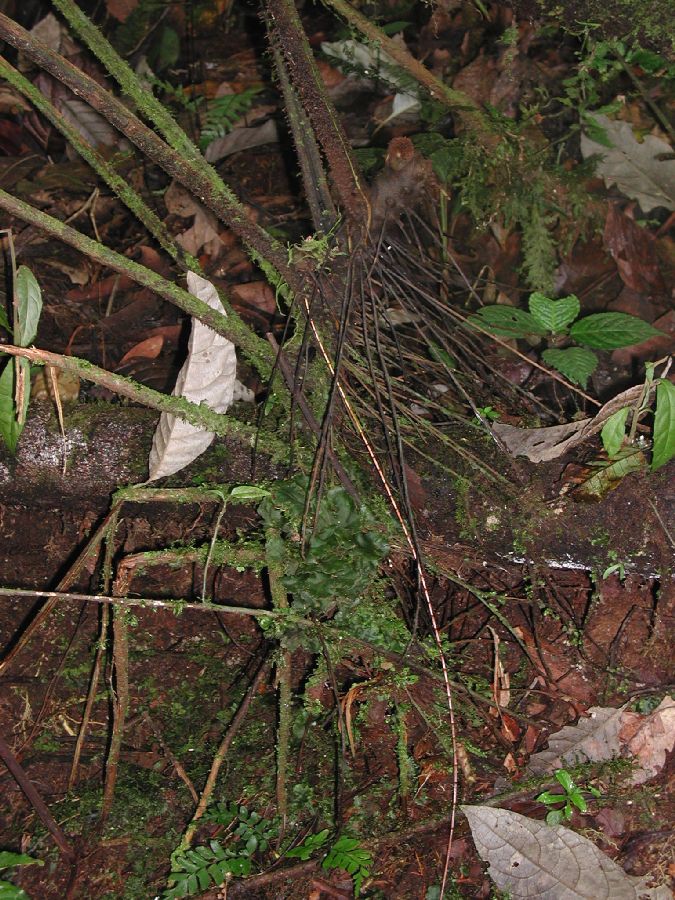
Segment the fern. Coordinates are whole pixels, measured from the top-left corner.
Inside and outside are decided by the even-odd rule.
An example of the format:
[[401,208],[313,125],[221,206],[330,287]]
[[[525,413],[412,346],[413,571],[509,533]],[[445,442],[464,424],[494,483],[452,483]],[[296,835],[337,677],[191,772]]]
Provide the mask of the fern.
[[252,107],[255,96],[263,89],[259,86],[253,86],[240,93],[215,98],[208,103],[199,142],[201,149],[205,149],[213,140],[223,137],[231,130],[236,121],[244,115]]
[[223,883],[228,876],[242,877],[250,874],[252,865],[250,856],[237,854],[222,847],[218,841],[212,840],[208,846],[201,846],[174,856],[172,860],[172,870],[168,877],[169,886],[165,890],[162,896],[163,900],[172,900],[189,896],[205,890],[213,884],[217,886]]

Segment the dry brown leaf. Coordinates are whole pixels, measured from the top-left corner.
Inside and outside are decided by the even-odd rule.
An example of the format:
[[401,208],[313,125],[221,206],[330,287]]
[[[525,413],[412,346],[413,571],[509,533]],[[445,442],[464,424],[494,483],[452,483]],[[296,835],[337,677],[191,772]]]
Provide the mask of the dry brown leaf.
[[626,711],[623,718],[620,739],[625,742],[626,751],[639,763],[640,768],[633,773],[631,784],[641,784],[657,776],[665,766],[666,754],[672,752],[675,746],[675,702],[670,696],[666,696],[658,707],[646,716]]

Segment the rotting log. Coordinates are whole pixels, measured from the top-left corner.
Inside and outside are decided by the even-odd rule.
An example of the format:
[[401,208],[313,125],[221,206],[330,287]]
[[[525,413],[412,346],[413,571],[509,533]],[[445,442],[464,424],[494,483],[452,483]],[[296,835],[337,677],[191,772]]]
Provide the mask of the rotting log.
[[[562,465],[557,463],[525,468],[518,495],[500,497],[494,486],[472,484],[460,494],[446,473],[423,475],[416,505],[422,546],[431,565],[453,572],[463,560],[501,565],[527,561],[538,566],[603,572],[611,564],[621,562],[626,572],[646,577],[672,577],[675,528],[675,464],[670,464],[651,476],[629,476],[600,503],[591,504],[556,498]],[[146,409],[98,402],[79,404],[66,415],[65,443],[53,411],[47,402],[32,405],[16,458],[0,448],[0,535],[0,582],[6,586],[44,587],[44,580],[31,577],[31,554],[45,556],[45,548],[30,548],[30,534],[38,521],[53,520],[52,532],[72,541],[71,552],[107,509],[112,492],[123,485],[143,482],[147,477],[147,459],[158,414]],[[183,485],[209,481],[215,483],[249,483],[252,479],[252,450],[235,440],[217,439],[208,451],[172,482]],[[282,474],[263,456],[256,461],[256,479],[278,478]],[[53,561],[56,570],[68,555]]]

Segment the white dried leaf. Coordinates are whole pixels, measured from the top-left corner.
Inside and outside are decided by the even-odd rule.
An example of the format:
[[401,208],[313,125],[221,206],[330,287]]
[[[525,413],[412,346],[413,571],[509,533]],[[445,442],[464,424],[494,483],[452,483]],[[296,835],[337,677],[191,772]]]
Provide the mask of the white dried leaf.
[[[236,354],[234,344],[197,319],[193,319],[187,358],[177,378],[173,394],[207,406],[215,412],[225,413],[232,403],[236,384]],[[187,423],[172,415],[162,413],[154,437],[149,459],[149,481],[170,475],[182,469],[203,453],[213,441],[214,433]],[[188,290],[194,295],[219,312],[224,312],[215,287],[207,280],[191,272],[187,276]]]
[[622,752],[619,736],[623,713],[626,707],[617,708],[593,707],[589,709],[587,718],[580,718],[576,725],[566,726],[549,738],[548,749],[531,756],[527,771],[533,774],[543,774],[568,765],[572,766],[589,762],[608,760]]
[[611,119],[596,112],[593,117],[607,134],[613,146],[607,147],[592,140],[582,131],[581,138],[581,153],[584,158],[594,155],[601,157],[596,168],[597,173],[603,177],[607,186],[614,184],[627,196],[638,201],[645,214],[660,206],[675,211],[675,161],[672,147],[663,140],[653,135],[647,135],[641,143],[637,140],[629,123]]
[[647,879],[628,876],[621,867],[598,849],[590,840],[563,826],[551,826],[507,810],[483,806],[463,806],[478,853],[489,865],[489,875],[500,889],[508,891],[513,898],[539,898],[543,900],[638,900],[642,897],[663,900],[673,895],[667,888],[646,888]]

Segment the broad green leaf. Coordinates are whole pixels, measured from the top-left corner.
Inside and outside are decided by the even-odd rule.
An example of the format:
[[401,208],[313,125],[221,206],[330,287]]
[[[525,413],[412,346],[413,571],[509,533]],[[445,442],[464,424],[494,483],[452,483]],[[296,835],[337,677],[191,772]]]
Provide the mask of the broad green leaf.
[[656,408],[654,420],[653,443],[653,450],[651,468],[654,471],[667,463],[675,454],[675,386],[670,382],[664,379],[656,386]]
[[651,337],[665,334],[643,320],[625,313],[615,312],[591,314],[574,323],[570,330],[570,336],[579,343],[592,348],[609,350],[637,344]]
[[0,900],[29,900],[29,895],[21,888],[7,881],[0,881]]
[[[6,364],[0,376],[0,434],[10,452],[14,455],[24,425],[18,423],[14,399],[15,381],[15,371],[14,362],[11,358]],[[25,388],[23,416],[24,420],[28,406],[30,391],[30,367],[26,360],[21,359],[19,364],[25,370]]]
[[562,786],[566,792],[570,792],[575,789],[575,785],[570,773],[563,769],[555,771],[555,778]]
[[547,349],[542,354],[542,358],[546,364],[557,370],[572,382],[586,388],[588,379],[595,369],[599,361],[593,352],[582,347],[571,347],[563,349]]
[[512,338],[523,338],[529,335],[545,335],[548,330],[539,324],[531,314],[518,308],[502,305],[490,305],[482,308],[468,318],[466,324],[470,326],[478,326],[498,337]]
[[38,325],[42,309],[42,300],[40,287],[31,270],[22,265],[18,269],[14,286],[15,296],[16,320],[14,324],[14,337],[18,346],[26,347],[33,341],[37,333]]
[[618,410],[609,417],[602,429],[601,433],[601,437],[604,448],[608,456],[612,458],[616,456],[622,447],[625,436],[625,428],[628,415],[631,409],[628,406]]
[[554,334],[563,333],[579,314],[580,308],[580,302],[576,296],[572,295],[554,300],[547,297],[539,292],[533,292],[529,299],[529,308],[530,312],[537,322],[548,331]]
[[35,864],[42,866],[44,862],[43,860],[34,858],[26,854],[11,852],[13,851],[0,851],[0,869],[4,869],[9,867],[20,866]]
[[271,496],[269,490],[253,485],[240,485],[233,488],[228,496],[230,500],[244,502],[258,500]]

